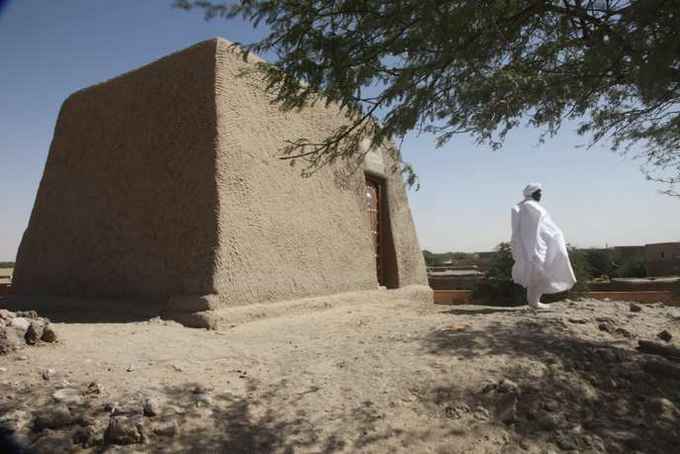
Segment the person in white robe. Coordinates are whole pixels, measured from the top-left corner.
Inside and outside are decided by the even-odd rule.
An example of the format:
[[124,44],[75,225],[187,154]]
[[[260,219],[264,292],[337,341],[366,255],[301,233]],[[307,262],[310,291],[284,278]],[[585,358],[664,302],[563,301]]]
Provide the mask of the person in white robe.
[[572,288],[576,280],[570,261],[563,233],[553,221],[547,211],[539,203],[542,196],[542,187],[538,182],[527,185],[523,192],[524,200],[512,208],[512,231],[511,246],[514,263],[512,271],[512,280],[527,289],[527,299],[529,306],[535,309],[548,307],[540,301],[541,295],[563,292]]

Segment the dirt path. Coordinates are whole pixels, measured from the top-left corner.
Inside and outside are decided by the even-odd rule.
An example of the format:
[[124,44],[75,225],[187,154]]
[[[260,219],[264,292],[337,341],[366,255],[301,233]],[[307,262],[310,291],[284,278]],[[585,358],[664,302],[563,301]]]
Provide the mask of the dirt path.
[[[632,312],[626,303],[588,301],[555,303],[550,312],[534,314],[522,310],[469,306],[449,307],[417,304],[403,300],[396,303],[370,303],[248,323],[223,331],[196,330],[161,321],[113,324],[55,324],[61,341],[22,350],[0,358],[0,412],[6,426],[17,430],[18,439],[42,452],[197,452],[262,453],[409,452],[417,453],[610,452],[679,453],[680,380],[649,374],[651,357],[634,351],[637,339],[654,339],[663,328],[680,340],[680,309],[645,305],[640,312]],[[125,447],[111,442],[142,441]],[[149,416],[141,416],[146,398]],[[121,427],[108,427],[115,418]]]

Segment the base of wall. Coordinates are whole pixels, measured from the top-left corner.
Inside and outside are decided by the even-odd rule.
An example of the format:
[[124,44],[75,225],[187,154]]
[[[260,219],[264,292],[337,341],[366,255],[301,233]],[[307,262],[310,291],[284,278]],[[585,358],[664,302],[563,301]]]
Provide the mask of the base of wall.
[[[617,301],[626,301],[644,303],[663,303],[667,305],[680,305],[680,298],[674,296],[671,290],[659,290],[655,291],[590,291],[586,298],[601,300],[607,299]],[[434,290],[434,303],[444,305],[457,305],[476,304],[472,299],[472,291],[466,290]]]
[[592,291],[588,294],[590,298],[603,300],[606,299],[620,301],[630,301],[642,303],[663,303],[667,305],[676,305],[680,304],[680,299],[674,296],[671,290],[658,290],[656,291]]
[[472,291],[470,290],[438,290],[434,289],[433,292],[433,299],[435,304],[449,305],[468,304],[472,304],[472,297],[471,299]]
[[252,304],[234,307],[220,307],[213,309],[196,312],[176,311],[167,311],[163,314],[163,318],[173,320],[189,327],[212,329],[219,329],[228,328],[234,325],[270,318],[292,315],[334,308],[340,306],[347,306],[363,304],[367,302],[389,302],[401,299],[407,299],[416,303],[432,304],[433,300],[433,292],[428,286],[413,285],[402,288],[389,290],[385,289],[349,292],[319,297],[313,297],[269,303]]
[[167,302],[151,301],[147,299],[98,299],[70,298],[46,296],[23,296],[13,295],[6,297],[0,297],[0,307],[15,311],[33,310],[55,322],[90,323],[120,323],[147,320],[154,317],[160,316],[164,319],[176,321],[188,327],[211,329],[227,328],[233,325],[268,318],[299,314],[307,312],[328,309],[344,305],[353,305],[381,301],[388,303],[395,300],[407,299],[416,303],[432,304],[433,300],[433,291],[427,286],[414,285],[398,289],[384,289],[350,292],[270,303],[262,303],[231,307],[220,304],[218,295],[204,295],[171,297]]
[[166,303],[149,299],[87,298],[76,298],[34,295],[11,295],[4,297],[0,297],[0,308],[5,308],[14,311],[23,311],[34,310],[41,316],[48,317],[52,322],[83,323],[117,323],[139,321],[144,321],[159,315],[164,310]]

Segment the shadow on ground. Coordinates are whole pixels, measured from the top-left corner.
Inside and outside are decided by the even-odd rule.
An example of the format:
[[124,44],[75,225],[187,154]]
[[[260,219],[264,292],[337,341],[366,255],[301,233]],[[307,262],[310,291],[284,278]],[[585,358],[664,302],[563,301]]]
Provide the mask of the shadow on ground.
[[[163,304],[149,304],[148,300],[141,304],[137,301],[122,299],[82,299],[47,297],[28,297],[9,296],[0,298],[0,308],[12,311],[35,311],[41,316],[49,318],[51,322],[64,323],[125,323],[141,321],[145,321],[162,314],[164,308]],[[98,307],[116,308],[115,310],[99,311]]]
[[[573,336],[565,322],[559,319],[530,319],[520,317],[511,319],[513,323],[494,323],[482,329],[446,329],[433,332],[424,339],[423,345],[427,353],[470,360],[486,355],[501,355],[507,363],[501,375],[518,386],[506,386],[493,383],[467,399],[480,402],[488,407],[512,413],[507,422],[521,444],[551,443],[564,450],[616,453],[642,452],[647,453],[667,453],[680,452],[680,380],[658,374],[653,366],[659,359],[617,346],[615,342],[591,342]],[[441,389],[440,394],[460,392],[455,387],[451,390]],[[540,363],[538,368],[525,366],[533,363]]]
[[[68,452],[74,444],[94,452],[128,452],[104,439],[112,418],[134,418],[129,429],[132,437],[144,438],[144,443],[132,445],[132,450],[153,453],[178,452],[198,453],[211,452],[239,453],[436,452],[505,453],[519,452],[542,453],[557,449],[578,452],[605,453],[680,453],[680,382],[656,373],[649,365],[658,360],[620,346],[613,337],[607,342],[590,341],[574,336],[568,323],[559,318],[528,317],[520,310],[464,308],[449,311],[458,321],[468,314],[479,320],[491,314],[493,322],[471,325],[460,324],[430,332],[424,337],[395,335],[399,342],[413,342],[417,352],[446,370],[455,358],[462,367],[479,368],[475,361],[487,357],[505,365],[489,377],[489,384],[476,386],[429,369],[406,380],[393,380],[400,388],[391,390],[389,399],[377,405],[376,390],[356,400],[336,398],[336,403],[324,401],[324,389],[286,380],[265,384],[239,371],[239,386],[225,389],[239,389],[238,395],[204,387],[199,383],[187,382],[145,389],[143,393],[109,397],[90,384],[63,385],[54,380],[31,385],[6,381],[0,385],[0,436],[13,432],[22,435],[15,440],[40,452]],[[57,419],[53,427],[32,430],[37,416],[55,411],[54,393],[66,385],[77,398],[68,404],[67,418]],[[146,397],[159,402],[154,416],[141,416]],[[411,417],[401,429],[391,423],[406,415]],[[390,339],[390,348],[402,348]],[[106,406],[108,399],[117,401]]]
[[484,307],[474,306],[470,307],[466,306],[461,308],[454,308],[441,312],[442,314],[457,315],[486,315],[499,313],[511,315],[526,315],[527,311],[526,307],[509,307],[505,308],[493,307]]
[[[429,428],[415,428],[411,431],[387,430],[380,424],[385,415],[369,399],[339,415],[310,416],[304,403],[306,396],[319,392],[317,387],[288,389],[288,384],[283,381],[264,390],[259,388],[256,380],[243,377],[248,382],[244,396],[214,392],[197,383],[188,383],[152,389],[147,393],[122,396],[114,402],[88,394],[88,387],[81,385],[74,394],[84,397],[67,403],[71,417],[66,420],[52,417],[58,404],[53,399],[54,388],[37,389],[33,387],[16,390],[0,385],[2,396],[11,391],[15,398],[0,403],[0,435],[5,443],[14,449],[5,452],[37,453],[72,452],[80,449],[100,453],[112,452],[181,453],[280,453],[311,452],[325,454],[371,450],[386,442],[407,449],[410,445],[433,439]],[[126,445],[111,442],[107,435],[107,428],[114,417],[127,422],[127,437],[140,438],[137,443]],[[158,403],[159,411],[153,416],[144,416],[144,402],[149,396]],[[38,428],[35,423],[41,414],[48,421],[55,421],[54,427]],[[382,445],[381,453],[394,451]]]

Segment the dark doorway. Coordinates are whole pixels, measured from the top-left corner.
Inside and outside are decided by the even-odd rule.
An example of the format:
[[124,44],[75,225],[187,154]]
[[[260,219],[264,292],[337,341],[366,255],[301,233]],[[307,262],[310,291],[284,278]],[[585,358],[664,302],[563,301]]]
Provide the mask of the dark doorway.
[[369,219],[369,228],[371,235],[376,264],[377,280],[380,285],[384,285],[382,259],[381,243],[382,238],[381,231],[381,202],[382,196],[381,185],[376,180],[367,177],[366,182],[367,190],[366,194]]
[[366,187],[367,207],[369,218],[369,228],[373,244],[373,248],[376,264],[376,274],[379,285],[389,288],[394,288],[398,287],[396,268],[396,259],[389,217],[389,212],[384,182],[377,178],[366,175]]

